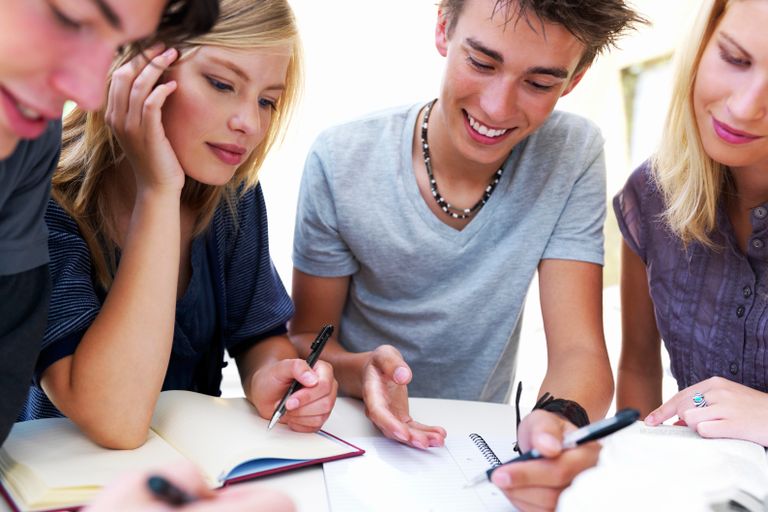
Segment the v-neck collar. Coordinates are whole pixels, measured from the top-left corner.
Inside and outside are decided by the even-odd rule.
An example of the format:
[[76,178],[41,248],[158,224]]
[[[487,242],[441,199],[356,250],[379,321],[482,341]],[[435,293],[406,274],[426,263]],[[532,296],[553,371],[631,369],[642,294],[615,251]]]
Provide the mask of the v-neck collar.
[[401,163],[399,167],[401,184],[412,207],[416,213],[432,232],[436,233],[445,239],[459,245],[465,245],[494,217],[494,213],[505,196],[511,180],[510,172],[505,168],[509,165],[510,158],[515,152],[515,148],[502,166],[506,169],[496,189],[487,202],[460,231],[442,221],[429,207],[420,192],[416,178],[413,162],[413,139],[418,115],[425,104],[417,104],[412,107],[408,113],[401,137]]

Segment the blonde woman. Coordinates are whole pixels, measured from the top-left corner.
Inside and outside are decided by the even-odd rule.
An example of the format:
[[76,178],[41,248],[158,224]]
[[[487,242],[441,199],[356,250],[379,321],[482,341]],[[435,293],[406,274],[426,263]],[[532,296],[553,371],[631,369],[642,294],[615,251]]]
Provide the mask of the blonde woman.
[[[768,3],[763,0],[706,0],[695,29],[679,57],[672,102],[660,149],[653,159],[637,169],[613,202],[624,240],[622,256],[622,296],[623,342],[618,381],[618,407],[633,406],[648,414],[645,422],[655,426],[675,415],[705,437],[742,438],[768,446],[768,229],[768,34],[763,30],[768,20]],[[663,338],[680,391],[662,405],[660,343]]]
[[285,0],[223,0],[220,19],[209,34],[165,47],[161,41],[143,54],[128,50],[119,60],[110,83],[106,110],[94,115],[77,110],[65,119],[62,160],[54,176],[53,197],[47,212],[53,286],[49,321],[35,377],[39,387],[32,387],[24,413],[25,419],[61,414],[68,416],[94,441],[109,448],[134,448],[144,442],[158,393],[164,389],[184,389],[219,395],[225,349],[235,358],[246,395],[262,416],[268,417],[294,377],[306,386],[290,398],[283,421],[296,431],[318,430],[330,413],[337,391],[330,365],[321,362],[312,371],[284,336],[293,308],[269,257],[266,211],[256,172],[283,129],[297,97],[300,75],[300,45],[292,11]]

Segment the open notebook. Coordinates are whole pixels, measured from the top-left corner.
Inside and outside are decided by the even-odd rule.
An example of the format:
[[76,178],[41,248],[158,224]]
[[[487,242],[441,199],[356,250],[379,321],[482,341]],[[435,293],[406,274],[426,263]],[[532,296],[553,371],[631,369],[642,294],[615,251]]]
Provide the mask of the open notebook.
[[308,434],[294,432],[284,425],[278,423],[271,431],[267,430],[268,420],[262,419],[244,398],[221,399],[186,391],[166,391],[161,394],[153,417],[147,442],[136,450],[106,450],[89,441],[69,420],[62,418],[37,420],[15,424],[7,440],[0,450],[0,481],[10,504],[22,510],[59,510],[86,504],[105,485],[127,471],[159,467],[184,459],[191,460],[201,469],[212,488],[285,470],[363,454],[363,450],[323,431]]

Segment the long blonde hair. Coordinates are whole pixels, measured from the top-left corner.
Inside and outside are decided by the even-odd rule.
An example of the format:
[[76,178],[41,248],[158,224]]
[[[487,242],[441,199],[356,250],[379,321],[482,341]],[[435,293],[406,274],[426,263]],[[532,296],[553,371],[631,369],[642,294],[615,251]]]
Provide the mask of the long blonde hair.
[[692,242],[699,242],[710,247],[714,246],[709,234],[716,228],[718,204],[724,191],[728,185],[726,167],[710,158],[704,150],[697,124],[693,104],[693,93],[697,72],[703,53],[721,18],[733,0],[702,0],[702,5],[692,31],[686,40],[686,45],[677,53],[671,101],[659,148],[652,160],[653,176],[663,196],[665,207],[663,218],[669,229],[686,245]]
[[[279,99],[264,139],[244,163],[237,168],[233,177],[226,185],[218,187],[206,185],[187,179],[182,194],[182,201],[198,213],[193,236],[199,235],[208,227],[216,210],[222,202],[227,204],[233,214],[238,195],[257,185],[259,169],[273,145],[284,136],[289,119],[297,103],[301,87],[302,51],[294,15],[286,0],[221,0],[220,15],[212,30],[208,33],[181,41],[166,40],[161,33],[155,39],[179,49],[181,59],[195,48],[204,45],[240,49],[256,49],[287,45],[292,48],[284,91]],[[53,177],[52,196],[76,221],[91,253],[96,278],[105,289],[110,286],[116,269],[115,260],[117,229],[104,185],[109,172],[126,157],[105,121],[104,110],[88,113],[76,108],[64,118],[62,152],[58,168]],[[141,48],[133,47],[125,50],[114,62],[113,71],[139,53]]]

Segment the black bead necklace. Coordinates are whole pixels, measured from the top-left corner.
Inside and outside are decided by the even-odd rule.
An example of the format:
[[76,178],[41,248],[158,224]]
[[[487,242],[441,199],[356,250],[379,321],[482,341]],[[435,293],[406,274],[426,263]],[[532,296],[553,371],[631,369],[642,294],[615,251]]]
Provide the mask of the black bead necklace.
[[430,112],[437,100],[436,99],[426,105],[425,109],[423,122],[421,128],[421,140],[424,162],[430,184],[431,192],[440,209],[449,216],[455,219],[466,219],[471,217],[485,205],[498,184],[503,173],[503,167],[499,169],[492,175],[491,180],[479,201],[470,208],[457,208],[446,201],[439,192],[437,184],[432,170],[427,133],[428,129],[428,123]]

